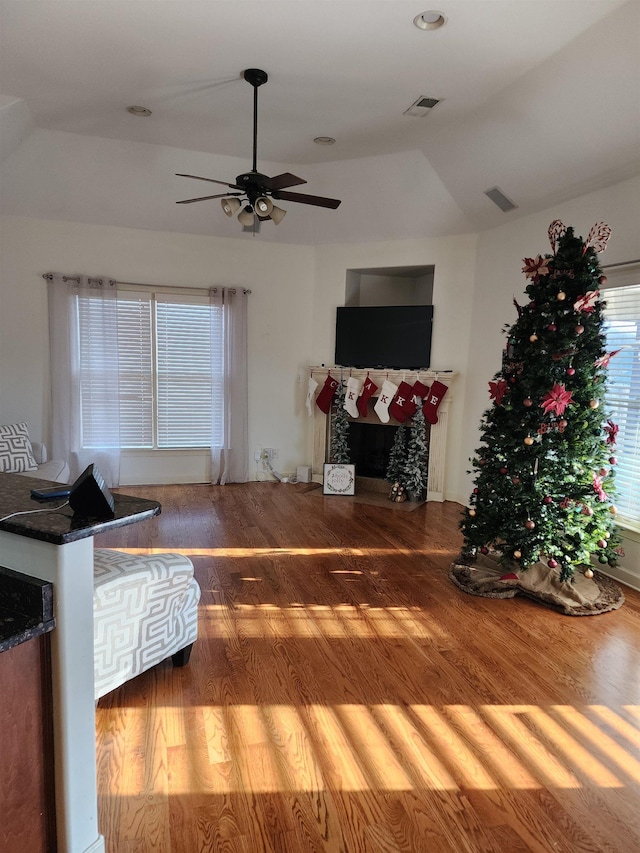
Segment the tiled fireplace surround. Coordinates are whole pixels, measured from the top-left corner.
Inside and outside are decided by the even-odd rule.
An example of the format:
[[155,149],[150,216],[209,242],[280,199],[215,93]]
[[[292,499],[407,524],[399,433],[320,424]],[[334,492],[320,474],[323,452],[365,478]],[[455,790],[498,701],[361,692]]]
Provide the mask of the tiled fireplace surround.
[[[380,389],[384,380],[388,379],[397,385],[403,380],[412,385],[418,377],[429,388],[436,379],[446,385],[448,389],[438,409],[438,423],[430,426],[428,480],[427,501],[444,501],[444,488],[448,417],[449,408],[453,397],[453,383],[458,374],[451,371],[415,370],[398,370],[374,368],[360,369],[328,365],[310,367],[311,374],[321,388],[329,372],[334,378],[346,380],[350,375],[364,381],[368,375]],[[314,482],[323,482],[323,466],[326,460],[329,437],[330,417],[322,412],[318,406],[313,405],[313,441],[312,474]],[[362,423],[370,422],[381,423],[370,407],[370,413],[367,417],[357,419]],[[391,418],[388,425],[398,425],[399,422]],[[376,403],[375,396],[370,402]]]

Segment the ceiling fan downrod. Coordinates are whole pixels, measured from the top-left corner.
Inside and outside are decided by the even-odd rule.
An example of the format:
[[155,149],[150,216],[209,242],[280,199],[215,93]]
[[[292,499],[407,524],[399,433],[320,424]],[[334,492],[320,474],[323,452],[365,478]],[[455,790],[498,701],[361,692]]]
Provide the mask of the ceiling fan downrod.
[[257,173],[257,122],[258,100],[258,87],[262,85],[268,81],[268,76],[266,72],[260,69],[255,69],[246,69],[243,73],[244,79],[252,85],[254,89],[254,102],[253,125],[253,156],[252,171]]

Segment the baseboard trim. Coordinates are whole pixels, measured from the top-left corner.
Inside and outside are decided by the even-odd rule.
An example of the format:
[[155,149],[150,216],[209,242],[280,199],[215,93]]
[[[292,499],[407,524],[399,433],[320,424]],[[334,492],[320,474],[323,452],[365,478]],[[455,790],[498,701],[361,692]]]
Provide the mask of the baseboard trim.
[[600,565],[596,565],[597,570],[619,582],[635,590],[640,592],[640,578],[639,576],[624,568],[607,566],[606,572]]

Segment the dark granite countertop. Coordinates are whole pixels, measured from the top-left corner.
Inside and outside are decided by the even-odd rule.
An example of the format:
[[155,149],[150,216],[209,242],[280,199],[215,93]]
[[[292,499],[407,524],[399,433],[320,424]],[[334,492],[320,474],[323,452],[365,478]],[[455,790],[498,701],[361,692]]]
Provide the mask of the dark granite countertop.
[[[158,515],[161,511],[161,506],[158,502],[114,493],[115,509],[113,518],[101,519],[79,517],[68,505],[63,507],[65,499],[43,503],[31,498],[31,489],[60,485],[51,482],[15,474],[0,473],[0,520],[0,530],[59,545],[89,537],[103,531],[137,522]],[[34,514],[32,510],[45,510]],[[32,514],[11,515],[28,512]],[[0,552],[0,564],[3,559]]]
[[52,583],[25,575],[0,566],[0,653],[20,644],[50,631],[55,627],[53,612],[53,590]]

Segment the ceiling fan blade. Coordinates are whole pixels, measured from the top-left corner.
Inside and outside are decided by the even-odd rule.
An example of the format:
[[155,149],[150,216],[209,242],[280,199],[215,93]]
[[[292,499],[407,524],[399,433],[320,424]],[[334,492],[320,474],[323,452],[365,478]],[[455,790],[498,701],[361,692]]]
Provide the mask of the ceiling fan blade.
[[328,208],[335,209],[341,204],[341,200],[293,192],[283,191],[273,192],[273,197],[279,200],[284,200]]
[[305,180],[290,173],[284,173],[267,179],[263,182],[265,187],[271,190],[277,190],[307,183]]
[[243,189],[236,184],[223,181],[187,174],[180,173],[176,173],[175,172],[176,176],[186,177],[194,179],[207,181],[212,182],[226,186],[232,188],[239,189]]
[[239,196],[243,193],[224,193],[203,197],[194,198],[178,201],[175,203],[179,204],[185,204],[207,200],[230,197],[233,196]]

